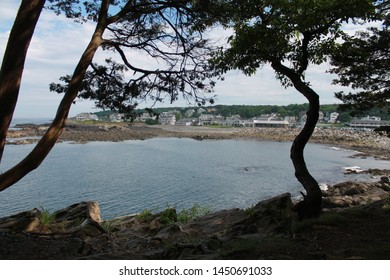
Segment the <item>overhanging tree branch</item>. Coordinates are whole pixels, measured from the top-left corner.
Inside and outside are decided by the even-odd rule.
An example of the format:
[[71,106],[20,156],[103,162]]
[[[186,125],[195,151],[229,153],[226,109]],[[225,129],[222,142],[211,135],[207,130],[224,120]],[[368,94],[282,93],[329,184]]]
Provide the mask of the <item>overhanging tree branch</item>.
[[51,125],[32,151],[19,163],[4,173],[0,174],[0,191],[2,191],[9,187],[18,181],[31,171],[37,168],[45,158],[51,150],[60,136],[64,127],[70,108],[77,95],[85,74],[93,58],[96,51],[102,42],[102,36],[105,29],[106,21],[106,16],[109,8],[110,0],[103,0],[101,6],[98,22],[95,31],[89,44],[81,57],[77,66],[76,67],[66,92],[58,108],[57,113]]

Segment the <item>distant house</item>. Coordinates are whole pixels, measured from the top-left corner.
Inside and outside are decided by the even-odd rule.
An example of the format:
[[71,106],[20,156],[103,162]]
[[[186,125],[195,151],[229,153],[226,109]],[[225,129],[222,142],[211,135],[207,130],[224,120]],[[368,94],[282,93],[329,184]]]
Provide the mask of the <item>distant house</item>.
[[390,121],[383,121],[378,117],[368,117],[360,119],[355,118],[350,121],[347,125],[353,128],[358,129],[373,129],[378,128],[381,126],[390,126]]
[[227,117],[225,121],[224,120],[224,125],[229,126],[241,126],[243,125],[243,121],[241,119],[240,115],[232,115],[231,117]]
[[282,119],[278,118],[277,114],[268,114],[266,115],[262,115],[260,116],[245,122],[244,125],[247,127],[287,127],[291,125],[287,119]]
[[110,121],[113,122],[122,122],[124,119],[124,114],[116,113],[114,113],[110,115]]
[[211,114],[201,114],[198,119],[199,121],[198,125],[211,125],[214,119],[214,116]]
[[75,119],[78,121],[91,121],[89,120],[95,121],[99,120],[98,116],[94,114],[88,113],[79,113],[81,114],[76,115]]
[[286,120],[262,120],[254,119],[253,122],[253,127],[287,127],[289,126],[289,122]]
[[332,112],[331,114],[330,112],[329,121],[327,122],[331,123],[335,123],[336,122],[339,115],[340,114],[336,112]]
[[219,115],[216,116],[215,115],[212,121],[212,124],[219,125],[223,125],[225,121],[225,118],[223,116]]
[[319,121],[323,121],[324,119],[324,115],[323,111],[319,111]]
[[377,121],[381,121],[381,117],[371,116],[367,116],[360,119],[362,120]]
[[287,116],[283,119],[287,121],[288,121],[290,126],[292,126],[296,125],[297,121],[297,118],[294,116]]
[[178,126],[189,126],[193,125],[196,121],[195,119],[191,119],[187,118],[188,119],[184,118],[186,119],[181,119],[178,121],[176,121],[175,125]]
[[216,116],[212,114],[201,114],[198,119],[198,125],[223,125],[225,120],[225,119],[223,116],[219,115]]
[[142,122],[144,122],[148,120],[155,120],[156,118],[155,114],[154,116],[153,114],[152,117],[150,113],[143,113],[139,116],[138,116],[136,120]]
[[160,124],[165,125],[175,125],[176,121],[176,115],[170,112],[165,112],[161,114],[160,113],[159,120],[158,118]]

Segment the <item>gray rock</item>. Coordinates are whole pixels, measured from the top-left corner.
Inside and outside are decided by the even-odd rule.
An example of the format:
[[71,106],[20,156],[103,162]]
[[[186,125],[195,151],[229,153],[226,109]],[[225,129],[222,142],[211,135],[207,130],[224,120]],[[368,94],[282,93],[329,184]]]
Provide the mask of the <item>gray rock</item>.
[[160,229],[156,235],[155,234],[155,238],[158,238],[164,240],[173,240],[177,238],[177,237],[181,232],[181,230],[179,226],[175,224],[171,224]]
[[63,209],[59,210],[55,212],[56,222],[71,221],[79,220],[80,221],[87,219],[101,223],[100,208],[97,202],[92,201],[83,202],[77,203]]
[[40,222],[39,219],[40,211],[37,209],[32,209],[34,210],[26,211],[22,212],[8,217],[0,218],[0,231],[32,231],[38,226]]
[[351,196],[364,193],[366,192],[366,188],[365,187],[361,185],[357,185],[357,186],[352,187],[348,189],[347,189],[341,193],[341,195],[350,196]]
[[380,178],[380,182],[384,184],[390,184],[390,177],[388,177],[384,176]]
[[349,207],[353,205],[353,200],[351,197],[347,196],[343,197],[344,196],[330,196],[328,197],[324,197],[322,203],[322,207],[325,208],[344,208]]

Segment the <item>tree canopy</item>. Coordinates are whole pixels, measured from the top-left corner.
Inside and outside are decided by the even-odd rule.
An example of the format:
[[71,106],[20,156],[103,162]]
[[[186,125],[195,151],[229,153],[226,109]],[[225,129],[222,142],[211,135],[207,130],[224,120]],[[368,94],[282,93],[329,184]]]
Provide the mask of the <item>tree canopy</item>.
[[[126,113],[136,105],[132,99],[151,97],[158,101],[167,96],[174,102],[180,94],[191,97],[200,102],[206,102],[201,94],[210,92],[213,84],[208,73],[207,58],[208,49],[207,40],[203,39],[202,30],[191,25],[198,15],[198,1],[178,0],[105,0],[97,1],[87,0],[48,0],[46,7],[58,14],[62,13],[79,22],[92,21],[96,24],[94,31],[72,74],[62,78],[63,84],[52,84],[51,89],[64,94],[53,121],[48,129],[31,152],[23,160],[7,171],[0,175],[0,191],[11,186],[40,165],[51,150],[63,131],[70,108],[78,96],[96,99],[98,105],[104,108],[118,108]],[[29,26],[29,35],[22,46],[18,46],[16,41],[9,41],[8,49],[27,49],[45,0],[37,0],[31,1],[23,0],[11,32],[16,37],[24,32],[19,26]],[[6,80],[0,80],[0,108],[10,108],[2,118],[2,131],[7,131],[17,100],[19,88],[7,87],[10,83]],[[92,61],[98,49],[115,53],[119,56],[121,63],[107,57],[106,65],[98,65]],[[133,60],[136,52],[144,52],[156,63],[149,68],[134,65]],[[37,3],[33,25],[29,25],[30,19],[27,12],[31,3]],[[9,73],[18,68],[15,78],[20,81],[23,69],[19,64],[10,64]],[[0,152],[3,148],[5,143],[5,133],[0,133]],[[13,52],[6,52],[4,61],[12,61]],[[126,75],[126,70],[131,70],[134,75]],[[22,61],[27,53],[20,52]]]
[[[131,113],[140,100],[148,99],[157,102],[167,99],[172,103],[182,96],[201,104],[212,100],[211,96],[206,97],[204,93],[210,94],[214,85],[208,67],[208,58],[211,48],[203,37],[202,30],[194,28],[192,23],[199,13],[194,5],[198,1],[147,1],[111,1],[113,7],[122,6],[121,10],[115,15],[108,17],[107,31],[102,42],[102,47],[108,56],[116,56],[105,59],[105,64],[90,63],[90,68],[85,75],[78,97],[94,100],[97,107],[117,111],[121,113]],[[75,7],[63,7],[62,2],[69,3],[69,1],[53,1],[55,5],[51,6],[57,13],[64,12],[68,16],[82,22],[89,20],[95,21],[99,8],[94,1],[80,3]],[[64,83],[51,83],[50,89],[59,93],[65,93],[72,76],[68,75],[60,78]],[[137,65],[133,58],[139,55],[144,55],[150,57],[150,65]]]
[[211,16],[205,18],[204,22],[209,23],[215,12],[215,20],[234,30],[234,34],[230,37],[227,48],[221,48],[213,62],[217,73],[224,73],[233,69],[238,69],[249,75],[253,74],[267,62],[275,71],[277,77],[285,87],[292,86],[308,100],[309,104],[306,123],[300,133],[293,142],[291,150],[291,157],[295,170],[295,176],[305,189],[307,193],[304,197],[304,201],[298,204],[296,210],[301,218],[309,218],[318,216],[321,211],[322,196],[317,182],[309,172],[304,159],[304,149],[313,132],[319,116],[319,96],[305,79],[305,75],[309,64],[321,64],[327,60],[333,49],[334,44],[344,33],[341,28],[342,24],[351,20],[367,20],[375,18],[375,9],[373,1],[361,0],[340,1],[336,0],[247,0],[243,1],[231,0],[218,0],[213,2],[222,7],[216,11],[210,11]]
[[378,20],[382,20],[380,27],[370,27],[365,30],[352,35],[344,34],[343,41],[337,44],[331,57],[331,63],[334,67],[329,71],[338,75],[338,79],[333,82],[345,86],[350,86],[358,92],[345,94],[344,92],[340,92],[336,93],[336,97],[343,101],[343,107],[349,109],[353,109],[354,113],[359,113],[377,107],[388,107],[390,103],[390,32],[389,27],[390,19],[389,15],[390,5],[389,1],[378,1],[376,9],[377,9]]

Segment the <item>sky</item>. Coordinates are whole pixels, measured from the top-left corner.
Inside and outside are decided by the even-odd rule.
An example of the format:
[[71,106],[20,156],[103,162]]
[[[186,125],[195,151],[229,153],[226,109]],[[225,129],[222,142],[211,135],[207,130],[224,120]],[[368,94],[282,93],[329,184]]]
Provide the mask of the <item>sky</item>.
[[[44,10],[41,15],[28,51],[17,107],[14,114],[14,118],[54,118],[59,103],[63,96],[49,91],[49,83],[57,82],[59,77],[73,72],[75,66],[88,43],[95,26],[89,23],[80,25],[62,16],[57,16],[52,12]],[[248,77],[237,71],[227,73],[223,82],[218,81],[214,91],[216,105],[282,105],[308,103],[306,99],[293,88],[285,89],[275,77],[274,71],[266,64],[255,75]],[[318,66],[310,66],[306,72],[306,79],[320,96],[320,104],[332,104],[340,102],[334,96],[334,92],[348,89],[330,84],[334,76],[325,72],[331,68],[329,64],[325,63]],[[2,0],[2,5],[0,11],[0,62],[2,60],[8,37],[20,3],[20,0]],[[77,100],[71,109],[69,116],[74,116],[78,113],[100,111],[100,109],[96,109],[93,102],[88,100]],[[182,99],[171,105],[168,100],[158,106],[162,107],[175,106],[185,107],[194,105]],[[106,56],[101,50],[95,57],[95,61],[102,61]],[[141,62],[148,63],[148,57],[137,56],[133,58]],[[145,103],[138,108],[147,107]],[[218,35],[224,37],[223,32]]]

